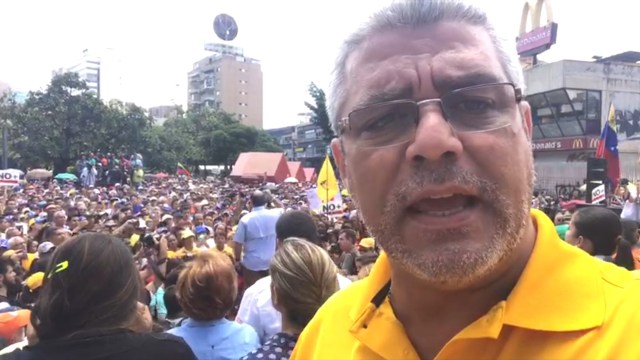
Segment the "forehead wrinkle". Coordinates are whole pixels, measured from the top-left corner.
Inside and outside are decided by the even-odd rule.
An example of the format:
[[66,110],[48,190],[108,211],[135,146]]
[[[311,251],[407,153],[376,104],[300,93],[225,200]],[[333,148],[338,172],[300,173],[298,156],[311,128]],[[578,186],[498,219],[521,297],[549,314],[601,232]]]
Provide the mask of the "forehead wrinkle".
[[493,54],[478,48],[457,49],[453,49],[444,51],[435,56],[432,63],[433,75],[432,79],[436,89],[443,91],[448,91],[462,87],[494,82],[507,82],[507,76],[499,65]]
[[352,82],[358,84],[360,89],[356,92],[351,102],[356,106],[351,106],[355,108],[365,105],[386,100],[395,100],[401,98],[411,98],[415,94],[419,92],[422,85],[422,76],[420,76],[421,68],[426,67],[428,73],[430,68],[429,61],[430,55],[420,54],[422,55],[400,55],[390,57],[381,61],[374,61],[364,62],[357,70],[353,70],[352,75]]

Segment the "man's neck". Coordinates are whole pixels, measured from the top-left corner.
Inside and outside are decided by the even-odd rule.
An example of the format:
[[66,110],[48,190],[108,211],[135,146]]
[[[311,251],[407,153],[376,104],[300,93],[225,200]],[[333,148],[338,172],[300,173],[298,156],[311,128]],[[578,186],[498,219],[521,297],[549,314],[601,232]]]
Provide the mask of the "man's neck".
[[[390,299],[396,316],[403,325],[410,339],[421,358],[428,359],[434,358],[447,342],[466,327],[485,314],[499,302],[506,299],[517,282],[532,252],[536,234],[534,226],[531,222],[526,231],[522,241],[514,251],[511,259],[503,264],[491,274],[490,278],[485,279],[471,289],[459,290],[447,290],[425,283],[391,261],[392,272],[391,281],[392,285]],[[424,334],[432,334],[426,338]]]

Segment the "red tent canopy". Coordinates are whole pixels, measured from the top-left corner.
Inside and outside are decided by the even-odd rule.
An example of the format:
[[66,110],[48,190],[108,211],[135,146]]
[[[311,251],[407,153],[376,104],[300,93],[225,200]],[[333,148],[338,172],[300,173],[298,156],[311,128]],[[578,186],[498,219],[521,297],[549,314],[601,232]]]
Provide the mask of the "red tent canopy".
[[288,177],[289,169],[286,159],[283,153],[248,152],[239,154],[238,158],[230,175],[231,178],[237,181],[244,181],[255,180],[257,176],[262,176],[268,182],[281,183]]
[[303,168],[303,170],[305,177],[305,181],[310,182],[314,181],[314,180],[316,173],[315,169],[313,168]]
[[293,161],[288,161],[287,164],[288,164],[289,172],[289,176],[296,178],[299,182],[303,182],[306,180],[304,171],[301,162]]

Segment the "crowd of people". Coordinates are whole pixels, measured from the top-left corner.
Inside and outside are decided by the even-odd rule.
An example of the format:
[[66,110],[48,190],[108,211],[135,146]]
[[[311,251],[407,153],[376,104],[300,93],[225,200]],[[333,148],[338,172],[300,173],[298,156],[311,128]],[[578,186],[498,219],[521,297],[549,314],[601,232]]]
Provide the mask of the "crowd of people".
[[[131,310],[136,316],[135,326],[147,327],[155,333],[175,334],[184,339],[198,358],[255,358],[254,350],[295,340],[286,334],[299,333],[321,304],[338,289],[366,276],[377,257],[377,249],[349,199],[345,198],[344,217],[334,218],[310,210],[305,198],[307,184],[274,184],[245,185],[222,179],[195,179],[183,177],[172,177],[159,180],[145,181],[136,188],[119,184],[109,187],[89,187],[57,182],[29,182],[11,190],[4,200],[3,216],[0,220],[0,275],[2,282],[0,289],[0,324],[4,324],[3,344],[16,347],[28,343],[27,324],[31,324],[32,314],[40,314],[52,295],[65,302],[46,305],[52,317],[47,336],[38,336],[39,344],[58,344],[42,340],[65,338],[81,330],[72,326],[111,326],[113,319],[97,318],[95,324],[85,324],[97,311],[107,317],[106,306]],[[59,347],[61,358],[68,356],[71,347],[80,358],[96,345],[89,342],[85,350],[79,345],[87,342],[85,338]],[[117,331],[109,341],[122,342],[123,357],[140,340]],[[49,279],[61,279],[55,295],[42,291]],[[278,289],[278,301],[272,302],[272,287]],[[132,302],[144,305],[144,310],[130,306]],[[136,293],[135,297],[120,295],[123,291]],[[56,358],[51,349],[45,348],[49,358]],[[142,280],[139,288],[131,282],[135,279]],[[32,323],[34,331],[40,334],[40,326]],[[167,354],[161,346],[157,354]]]
[[117,184],[129,184],[135,187],[142,183],[144,176],[144,169],[143,157],[139,154],[135,154],[128,156],[116,153],[109,153],[91,152],[86,154],[81,154],[74,164],[67,169],[68,173],[75,174],[79,180],[79,184],[85,187],[106,186],[113,186]]
[[[332,143],[332,153],[354,202],[345,198],[344,215],[335,219],[308,208],[304,184],[244,185],[226,179],[200,180],[176,177],[132,184],[27,183],[4,194],[0,228],[0,337],[6,346],[0,359],[479,359],[640,359],[636,330],[640,321],[637,300],[640,296],[640,276],[633,258],[638,242],[638,219],[622,217],[606,207],[582,205],[545,215],[534,192],[535,172],[530,140],[533,132],[531,107],[523,100],[524,78],[517,57],[506,49],[514,45],[499,38],[483,11],[455,0],[397,0],[372,16],[364,27],[346,39],[337,61],[333,88],[327,99],[330,119],[338,139]],[[617,191],[626,205],[640,203],[628,188]]]

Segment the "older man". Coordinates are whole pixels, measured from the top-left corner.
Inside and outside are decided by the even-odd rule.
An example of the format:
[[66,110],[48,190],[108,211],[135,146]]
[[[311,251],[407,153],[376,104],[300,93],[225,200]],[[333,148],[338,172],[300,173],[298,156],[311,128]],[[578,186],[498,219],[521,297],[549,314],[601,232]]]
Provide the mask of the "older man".
[[636,332],[640,327],[640,312],[636,311],[640,290],[639,275],[597,260],[560,241],[551,222],[542,212],[529,210],[534,179],[533,160],[530,144],[532,129],[530,106],[522,100],[523,77],[516,56],[512,56],[513,42],[501,42],[482,11],[455,1],[398,1],[373,16],[366,26],[346,41],[336,67],[335,88],[330,99],[330,117],[339,136],[332,145],[339,167],[368,227],[385,252],[368,277],[330,298],[301,335],[293,359],[461,359],[476,358],[499,359],[640,358]]

